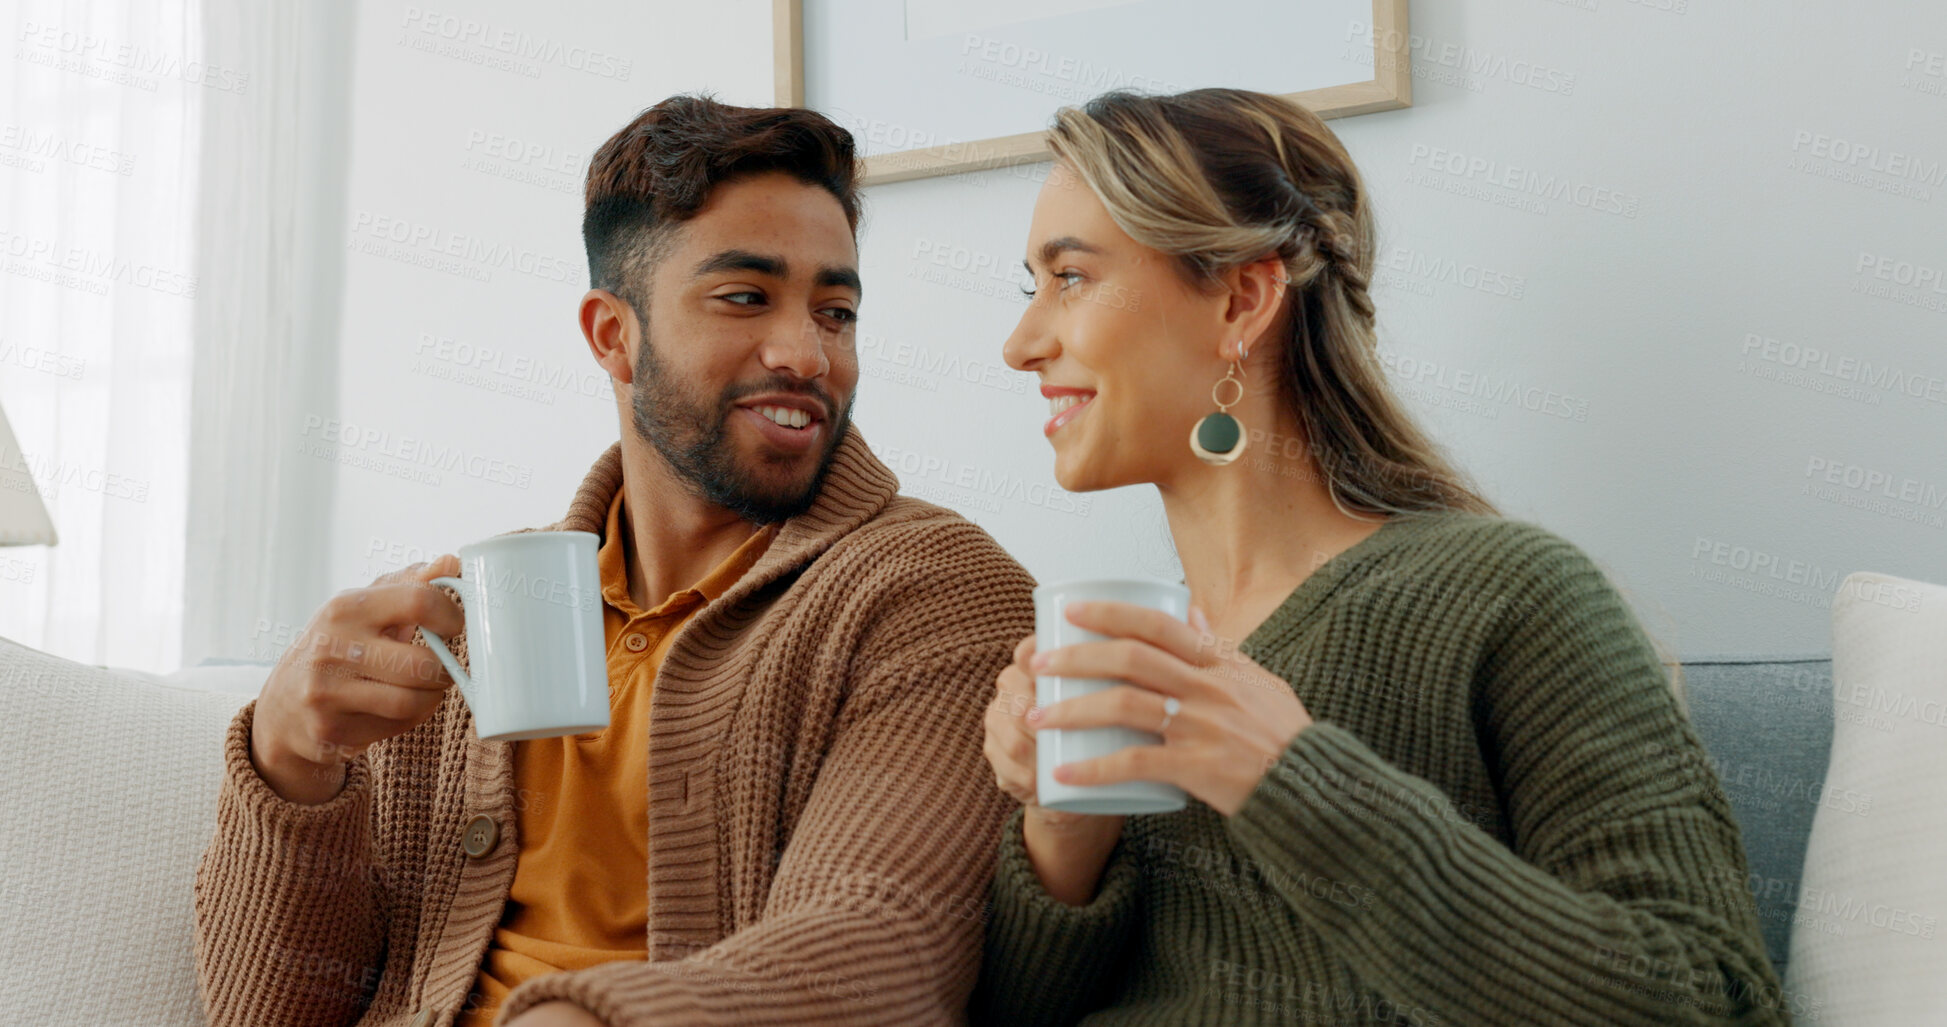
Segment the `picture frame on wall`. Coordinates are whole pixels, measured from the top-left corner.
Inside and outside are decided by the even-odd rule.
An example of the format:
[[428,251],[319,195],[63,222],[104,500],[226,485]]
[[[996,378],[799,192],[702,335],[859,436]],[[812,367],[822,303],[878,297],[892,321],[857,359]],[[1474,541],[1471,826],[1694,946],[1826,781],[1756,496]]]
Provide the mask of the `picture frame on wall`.
[[858,0],[808,4],[803,0],[773,0],[775,103],[818,109],[854,133],[864,160],[867,185],[1049,160],[1044,131],[1056,110],[1115,88],[1167,94],[1211,85],[1245,88],[1286,96],[1327,120],[1409,107],[1412,102],[1407,0],[1085,0]]

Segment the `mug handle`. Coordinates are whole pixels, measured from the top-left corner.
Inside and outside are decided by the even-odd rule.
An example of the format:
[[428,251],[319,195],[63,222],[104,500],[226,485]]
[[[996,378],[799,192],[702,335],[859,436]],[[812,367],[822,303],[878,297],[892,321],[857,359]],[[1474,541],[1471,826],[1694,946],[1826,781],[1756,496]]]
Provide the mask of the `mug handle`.
[[[473,702],[473,681],[460,666],[444,639],[422,625],[419,630],[431,643],[430,648],[460,689],[470,707]],[[430,580],[429,584],[449,586],[461,595],[463,606],[471,602],[473,591],[470,583],[458,577],[438,577]]]

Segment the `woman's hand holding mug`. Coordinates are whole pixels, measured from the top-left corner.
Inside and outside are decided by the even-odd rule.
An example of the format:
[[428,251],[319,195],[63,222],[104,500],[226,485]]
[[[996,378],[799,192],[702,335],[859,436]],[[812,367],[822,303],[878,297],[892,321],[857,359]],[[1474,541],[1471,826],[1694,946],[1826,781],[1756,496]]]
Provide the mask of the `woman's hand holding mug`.
[[[1054,773],[1061,782],[1083,786],[1142,779],[1172,784],[1226,816],[1236,814],[1283,751],[1313,719],[1289,684],[1241,654],[1220,655],[1204,615],[1192,607],[1190,624],[1153,609],[1121,602],[1075,602],[1063,612],[1070,622],[1110,638],[1037,653],[1034,635],[1023,639],[997,681],[997,697],[985,716],[985,750],[1001,788],[1027,804],[1023,828],[1028,855],[1050,896],[1074,906],[1090,901],[1126,818],[1045,810],[1036,803],[1036,730],[1116,726],[1161,733],[1162,744],[1127,747],[1108,756],[1060,766]],[[1036,675],[1119,679],[1127,683],[1042,708],[1035,707]]]
[[1035,703],[1035,684],[1030,662],[1036,654],[1036,637],[1030,633],[1017,644],[1013,661],[997,678],[997,695],[986,712],[984,752],[995,771],[1000,788],[1025,804],[1023,839],[1031,863],[1049,895],[1069,905],[1085,905],[1091,900],[1126,818],[1122,816],[1067,813],[1043,808],[1036,803],[1037,751],[1034,730],[1024,719]]
[[1146,607],[1120,602],[1072,602],[1064,612],[1071,622],[1110,639],[1069,645],[1031,658],[1031,675],[1116,679],[1126,683],[1027,712],[1026,722],[1033,730],[1072,730],[1116,726],[1161,733],[1162,744],[1131,746],[1102,757],[1063,765],[1054,772],[1061,783],[1090,786],[1129,780],[1155,781],[1173,785],[1228,817],[1237,813],[1273,764],[1312,718],[1289,683],[1238,652],[1223,653],[1201,610],[1191,607],[1190,624]]

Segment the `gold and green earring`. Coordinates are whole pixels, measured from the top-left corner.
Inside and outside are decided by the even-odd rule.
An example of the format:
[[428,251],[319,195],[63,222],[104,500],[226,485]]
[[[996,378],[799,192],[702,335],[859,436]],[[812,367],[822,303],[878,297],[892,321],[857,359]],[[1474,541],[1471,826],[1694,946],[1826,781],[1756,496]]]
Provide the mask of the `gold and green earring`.
[[[1238,362],[1246,355],[1243,340],[1237,343],[1238,359],[1233,360],[1225,376],[1213,385],[1212,398],[1218,409],[1198,421],[1190,436],[1190,447],[1197,457],[1212,465],[1226,465],[1237,459],[1246,448],[1247,438],[1236,418],[1226,410],[1240,401],[1244,393],[1241,369]],[[1227,402],[1222,399],[1226,384],[1234,388],[1233,397]]]

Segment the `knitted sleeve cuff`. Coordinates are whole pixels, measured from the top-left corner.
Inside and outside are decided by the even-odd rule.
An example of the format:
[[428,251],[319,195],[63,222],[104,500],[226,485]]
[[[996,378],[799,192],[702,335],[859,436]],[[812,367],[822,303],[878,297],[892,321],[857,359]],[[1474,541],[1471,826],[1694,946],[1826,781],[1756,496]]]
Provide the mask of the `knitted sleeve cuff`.
[[1070,906],[1049,895],[1038,878],[1026,852],[1023,835],[1024,808],[1013,812],[1003,829],[979,987],[979,1004],[994,1011],[994,1022],[1046,1022],[1071,1018],[1055,1010],[1075,1008],[1093,993],[1120,956],[1134,932],[1139,911],[1142,867],[1129,847],[1120,841],[1113,850],[1095,898],[1084,906]]
[[[349,1023],[362,1014],[383,966],[384,929],[381,898],[368,849],[369,775],[360,762],[350,767],[345,788],[328,802],[310,807],[280,798],[260,777],[249,756],[255,701],[237,713],[225,735],[223,779],[218,789],[215,830],[199,864],[194,884],[198,981],[210,1024]],[[343,968],[326,977],[318,966]]]
[[365,859],[371,784],[369,763],[362,754],[347,763],[345,784],[338,794],[322,804],[306,805],[283,799],[263,780],[251,758],[251,738],[256,700],[252,700],[236,713],[225,736],[225,779],[220,802],[235,819],[234,824],[261,842],[275,843],[264,850],[281,852],[286,858],[300,861],[322,859],[335,866],[348,867]]

